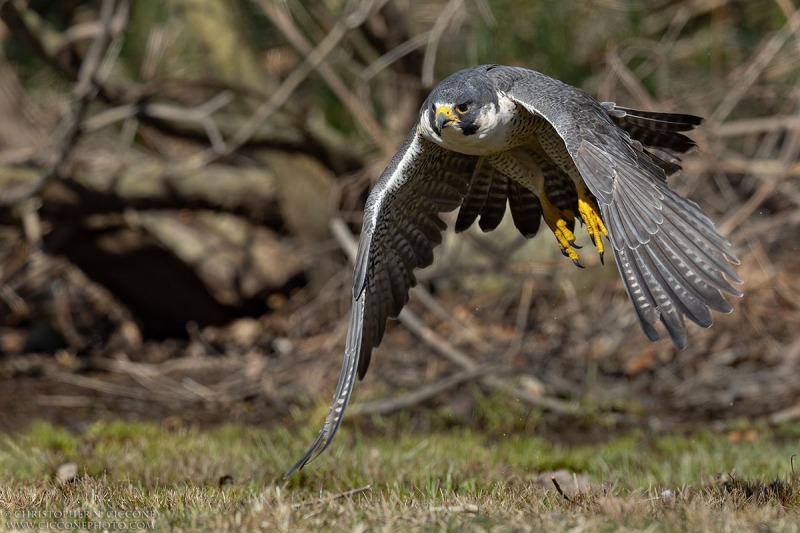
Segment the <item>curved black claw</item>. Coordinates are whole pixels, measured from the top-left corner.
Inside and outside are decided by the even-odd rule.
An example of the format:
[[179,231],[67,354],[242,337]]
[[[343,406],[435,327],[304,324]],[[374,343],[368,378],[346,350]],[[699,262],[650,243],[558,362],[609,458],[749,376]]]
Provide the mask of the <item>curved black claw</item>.
[[574,265],[580,268],[585,268],[580,262],[579,260],[574,259],[572,260],[574,264]]
[[604,250],[603,252],[599,252],[599,256],[601,264],[604,265]]

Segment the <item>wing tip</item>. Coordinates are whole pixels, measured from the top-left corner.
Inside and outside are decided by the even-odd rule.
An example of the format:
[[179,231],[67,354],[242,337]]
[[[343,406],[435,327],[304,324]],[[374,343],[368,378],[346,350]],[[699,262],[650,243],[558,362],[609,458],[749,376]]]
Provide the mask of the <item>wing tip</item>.
[[317,438],[302,457],[284,474],[283,479],[284,481],[299,471],[316,458],[327,448],[331,441],[331,439],[326,439],[327,432],[324,427],[320,432]]
[[681,351],[685,349],[688,343],[688,335],[685,326],[681,318],[681,323],[683,326],[674,331],[670,328],[668,328],[668,332],[671,340],[673,344],[677,349]]

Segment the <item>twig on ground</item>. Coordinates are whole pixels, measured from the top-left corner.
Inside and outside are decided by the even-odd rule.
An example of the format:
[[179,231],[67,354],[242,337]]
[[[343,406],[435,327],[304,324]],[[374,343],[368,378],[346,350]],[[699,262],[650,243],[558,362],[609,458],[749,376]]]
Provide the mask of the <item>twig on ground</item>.
[[293,504],[293,508],[297,508],[326,503],[338,499],[350,497],[363,492],[370,491],[372,486],[369,484],[364,486],[344,491],[331,495],[301,502]]
[[563,491],[555,476],[551,476],[551,480],[556,489],[556,490],[561,497],[562,497],[567,501],[571,503],[576,503],[576,502],[568,497]]

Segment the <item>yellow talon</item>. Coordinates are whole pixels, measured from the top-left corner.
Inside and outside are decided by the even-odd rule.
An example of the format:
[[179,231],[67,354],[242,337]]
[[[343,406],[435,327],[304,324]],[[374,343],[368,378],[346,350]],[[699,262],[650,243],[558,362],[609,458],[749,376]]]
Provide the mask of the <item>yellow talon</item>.
[[575,240],[575,234],[569,229],[567,220],[563,218],[558,218],[555,224],[557,228],[553,230],[560,247],[573,261],[579,259],[577,252],[572,248],[572,244]]
[[562,254],[570,258],[576,265],[581,266],[579,262],[579,255],[572,246],[576,238],[574,234],[569,228],[570,222],[574,221],[574,214],[570,211],[561,211],[552,204],[543,192],[540,197],[544,220],[555,236]]
[[592,239],[601,257],[601,262],[605,249],[600,235],[608,237],[608,231],[601,217],[598,206],[588,195],[584,185],[577,187],[578,197],[578,207],[581,218],[586,226],[587,231]]

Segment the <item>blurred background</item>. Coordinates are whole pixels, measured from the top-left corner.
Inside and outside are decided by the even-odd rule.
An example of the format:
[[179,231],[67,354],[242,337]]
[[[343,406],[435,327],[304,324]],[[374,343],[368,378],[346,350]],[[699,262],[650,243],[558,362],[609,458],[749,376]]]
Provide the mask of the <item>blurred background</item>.
[[526,242],[506,219],[494,233],[446,234],[433,266],[423,271],[402,323],[393,322],[354,398],[353,418],[370,426],[395,411],[424,429],[419,413],[429,413],[446,424],[507,425],[556,431],[563,438],[609,427],[675,428],[696,424],[734,424],[743,419],[777,422],[800,419],[800,13],[793,0],[395,1],[157,0],[2,0],[0,12],[0,427],[9,431],[41,416],[76,428],[101,417],[154,418],[202,423],[237,421],[266,425],[320,423],[338,376],[349,310],[351,274],[348,252],[357,241],[365,196],[415,121],[420,104],[434,84],[455,70],[484,62],[531,67],[624,106],[701,115],[707,122],[692,135],[699,145],[671,185],[703,206],[740,255],[745,296],[708,331],[691,326],[688,349],[677,351],[667,340],[651,344],[641,331],[613,264],[603,267],[586,246],[583,271],[561,256],[549,232]]

